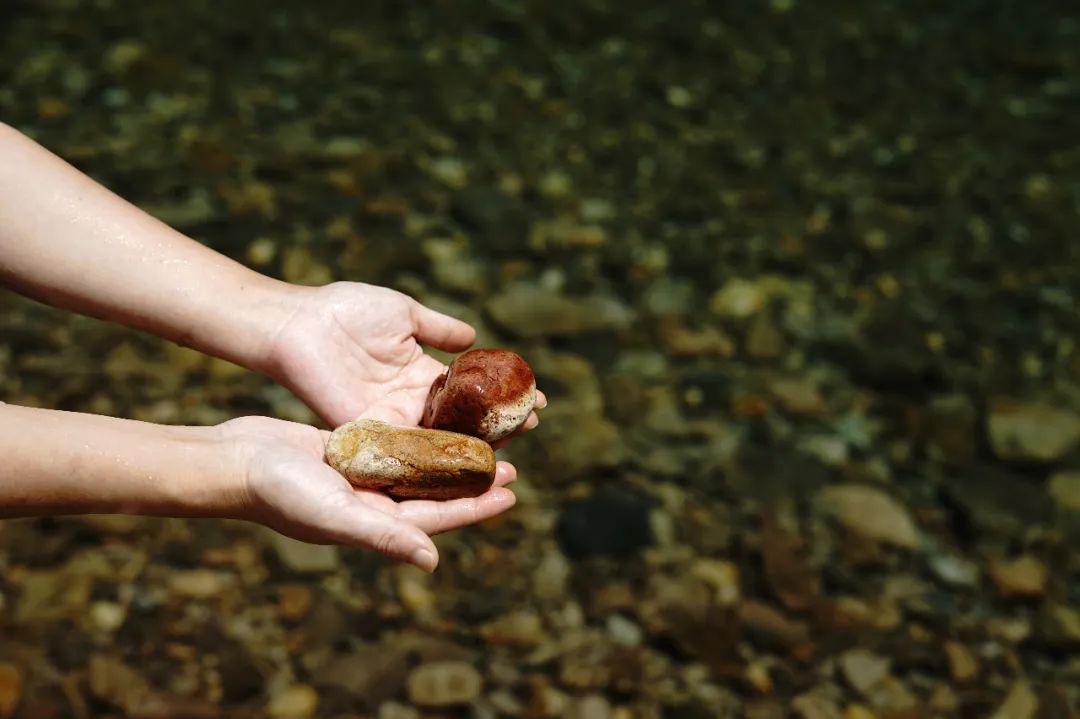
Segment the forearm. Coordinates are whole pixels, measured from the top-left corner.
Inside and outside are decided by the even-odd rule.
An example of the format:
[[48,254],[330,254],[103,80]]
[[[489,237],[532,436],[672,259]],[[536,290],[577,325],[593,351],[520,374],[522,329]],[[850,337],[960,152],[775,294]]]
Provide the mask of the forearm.
[[0,403],[0,517],[87,513],[120,513],[171,516],[235,516],[246,500],[242,458],[214,427],[171,427],[77,413],[19,407]]
[[114,194],[18,132],[0,123],[0,283],[41,301],[157,334],[173,341],[260,370],[275,326],[285,321],[287,285],[257,273],[180,234]]

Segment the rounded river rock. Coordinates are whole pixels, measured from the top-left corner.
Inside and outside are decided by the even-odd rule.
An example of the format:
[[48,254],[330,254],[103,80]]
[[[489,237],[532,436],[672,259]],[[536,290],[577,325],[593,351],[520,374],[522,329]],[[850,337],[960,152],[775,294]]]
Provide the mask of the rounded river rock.
[[533,409],[536,399],[536,386],[534,374],[526,361],[514,352],[498,349],[478,349],[463,353],[450,364],[448,371],[434,382],[429,394],[422,421],[424,427],[445,430],[473,436],[488,442],[494,442],[511,434],[525,422]]
[[348,479],[354,486],[383,492],[399,499],[427,499],[442,500],[478,496],[490,488],[494,480],[496,463],[494,451],[487,443],[477,438],[447,431],[397,426],[375,420],[361,419],[343,425],[334,430],[327,445],[326,454],[329,464]]

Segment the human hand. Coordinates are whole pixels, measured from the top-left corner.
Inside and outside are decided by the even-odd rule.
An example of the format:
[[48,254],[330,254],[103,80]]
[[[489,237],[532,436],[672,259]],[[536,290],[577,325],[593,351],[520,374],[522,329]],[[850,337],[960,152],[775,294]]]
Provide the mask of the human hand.
[[[341,282],[317,288],[291,287],[286,304],[290,309],[269,346],[269,357],[265,363],[272,375],[296,394],[332,428],[361,417],[412,426],[419,424],[431,384],[447,367],[423,352],[420,342],[452,353],[467,349],[475,339],[475,331],[468,324],[429,309],[408,296],[390,289],[361,283]],[[533,411],[520,431],[534,428],[539,420]],[[541,408],[547,403],[543,394],[538,391],[536,407]]]
[[438,552],[429,535],[480,522],[511,508],[516,500],[512,492],[504,487],[517,477],[514,468],[506,462],[498,462],[494,486],[479,497],[444,501],[413,500],[397,502],[382,493],[356,488],[323,461],[329,433],[309,426],[263,417],[247,417],[229,421],[219,426],[223,439],[238,450],[244,483],[243,498],[238,518],[256,521],[294,539],[319,544],[338,544],[362,547],[413,564],[430,573],[438,563]]

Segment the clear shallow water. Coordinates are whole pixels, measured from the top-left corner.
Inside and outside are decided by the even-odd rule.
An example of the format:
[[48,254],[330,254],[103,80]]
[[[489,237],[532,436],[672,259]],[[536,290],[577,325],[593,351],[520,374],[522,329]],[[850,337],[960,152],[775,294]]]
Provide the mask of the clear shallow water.
[[[420,708],[425,716],[866,716],[1068,716],[1077,709],[1078,606],[1074,433],[1079,369],[1075,353],[1078,247],[1072,236],[1080,204],[1077,19],[1068,4],[964,3],[944,14],[921,2],[863,7],[775,2],[764,8],[591,3],[572,9],[513,3],[472,3],[403,9],[387,4],[255,7],[190,3],[183,10],[125,3],[14,3],[0,10],[0,107],[3,117],[132,200],[213,248],[293,282],[352,280],[391,285],[478,324],[483,344],[513,347],[532,361],[553,402],[539,431],[508,452],[522,472],[519,507],[500,521],[442,538],[443,567],[428,579],[354,551],[301,551],[247,525],[214,522],[49,520],[6,523],[0,531],[1,662],[22,684],[18,716],[176,713],[305,715],[316,696],[319,716],[404,716],[431,699],[408,678],[434,661],[462,662],[451,667],[469,690],[464,707]],[[309,413],[279,387],[142,336],[5,297],[0,322],[0,400],[177,423],[210,423],[253,412],[309,422]],[[1052,456],[1038,456],[1017,417],[1062,440]]]

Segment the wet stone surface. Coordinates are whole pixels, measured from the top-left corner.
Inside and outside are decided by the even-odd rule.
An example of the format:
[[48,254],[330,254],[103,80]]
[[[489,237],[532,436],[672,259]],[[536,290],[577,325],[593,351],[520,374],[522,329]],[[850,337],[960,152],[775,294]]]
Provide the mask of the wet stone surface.
[[381,492],[398,499],[429,499],[442,500],[478,496],[491,487],[495,476],[495,453],[485,441],[464,434],[435,429],[397,426],[375,420],[360,419],[340,426],[331,433],[326,450],[326,460],[356,487]]
[[448,370],[433,383],[421,421],[423,427],[465,434],[491,442],[506,438],[524,424],[536,402],[536,384],[533,371],[520,355],[506,350],[490,349],[475,349],[458,356],[449,365]]

